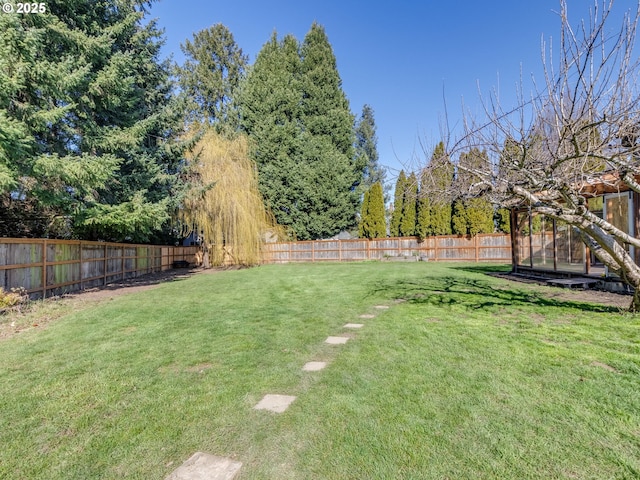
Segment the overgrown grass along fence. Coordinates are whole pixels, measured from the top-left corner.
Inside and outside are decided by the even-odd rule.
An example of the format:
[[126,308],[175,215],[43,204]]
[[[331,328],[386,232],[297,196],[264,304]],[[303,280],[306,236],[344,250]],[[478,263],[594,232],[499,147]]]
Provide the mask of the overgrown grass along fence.
[[198,246],[181,247],[94,242],[71,240],[0,238],[0,287],[6,290],[22,287],[26,289],[32,298],[40,298],[103,285],[117,281],[169,269],[174,261],[185,260],[191,263],[197,263]]
[[421,257],[429,261],[501,262],[510,263],[512,259],[511,237],[507,234],[479,234],[474,237],[452,236],[428,237],[421,242],[415,237],[401,237],[374,239],[328,240],[286,242],[266,244],[265,263],[340,261],[381,260],[394,257]]

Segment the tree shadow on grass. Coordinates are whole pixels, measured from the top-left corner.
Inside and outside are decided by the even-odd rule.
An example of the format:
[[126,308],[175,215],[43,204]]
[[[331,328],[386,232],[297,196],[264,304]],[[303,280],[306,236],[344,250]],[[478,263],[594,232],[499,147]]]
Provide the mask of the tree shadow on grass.
[[512,266],[507,264],[476,264],[472,265],[468,265],[452,266],[448,268],[455,270],[460,270],[468,272],[487,274],[496,273],[508,273],[512,272]]
[[493,312],[506,307],[525,307],[536,306],[550,308],[571,308],[588,312],[607,313],[620,313],[620,309],[616,307],[546,297],[542,292],[520,290],[509,285],[502,285],[475,278],[464,278],[451,276],[427,277],[422,280],[385,281],[377,283],[374,287],[373,293],[386,295],[394,299],[401,299],[413,304],[447,307],[455,306],[470,310],[476,310],[481,309]]

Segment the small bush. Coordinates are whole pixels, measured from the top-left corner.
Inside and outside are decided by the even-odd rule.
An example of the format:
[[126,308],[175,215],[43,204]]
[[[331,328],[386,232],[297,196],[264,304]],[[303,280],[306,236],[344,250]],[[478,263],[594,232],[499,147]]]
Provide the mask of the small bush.
[[27,302],[29,297],[25,289],[21,287],[22,288],[12,288],[10,292],[6,292],[1,286],[0,288],[0,311],[22,304]]

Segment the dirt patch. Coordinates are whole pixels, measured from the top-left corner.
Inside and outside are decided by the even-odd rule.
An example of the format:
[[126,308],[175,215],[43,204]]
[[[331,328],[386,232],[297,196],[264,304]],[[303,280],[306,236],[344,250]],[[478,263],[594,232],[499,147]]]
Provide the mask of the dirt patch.
[[590,365],[605,369],[606,370],[613,373],[618,373],[618,371],[614,368],[604,363],[596,361],[593,361]]
[[546,316],[536,313],[532,313],[529,317],[529,318],[535,325],[539,325],[543,324],[546,320]]
[[[149,290],[165,282],[182,280],[197,274],[205,273],[209,274],[224,271],[228,268],[213,268],[211,269],[173,269],[116,282],[100,288],[95,288],[30,303],[6,312],[0,316],[0,340],[9,338],[24,331],[36,328],[45,328],[52,322],[69,313],[100,304],[105,301],[109,301],[119,296]],[[133,333],[133,329],[124,333]]]
[[185,369],[186,372],[193,373],[203,373],[213,367],[213,364],[206,362],[208,363],[203,363],[195,365],[192,366]]
[[627,310],[631,302],[632,298],[630,295],[618,294],[611,292],[596,290],[568,289],[557,287],[550,287],[545,281],[533,279],[507,273],[498,273],[491,275],[501,278],[522,283],[542,285],[554,289],[550,292],[545,292],[545,297],[576,302],[594,303],[609,306],[617,307],[623,310]]
[[[201,269],[172,269],[161,272],[159,272],[112,283],[104,287],[89,289],[65,295],[62,298],[70,298],[81,297],[85,300],[112,298],[116,296],[148,290],[168,281],[175,281],[184,279],[205,271]],[[217,272],[222,269],[210,269]]]

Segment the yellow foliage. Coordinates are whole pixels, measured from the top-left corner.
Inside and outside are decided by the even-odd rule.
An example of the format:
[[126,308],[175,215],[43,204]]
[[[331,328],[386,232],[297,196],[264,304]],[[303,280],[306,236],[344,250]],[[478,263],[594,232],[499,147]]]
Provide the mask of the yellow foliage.
[[28,300],[28,296],[23,288],[17,288],[11,289],[11,292],[7,292],[0,286],[0,309],[3,309],[15,306],[19,304],[24,303]]
[[211,130],[204,135],[187,157],[192,178],[192,186],[184,201],[180,214],[180,220],[186,227],[185,235],[195,231],[201,235],[211,263],[215,265],[229,264],[246,265],[253,265],[261,263],[265,238],[275,235],[282,238],[282,231],[266,208],[258,188],[257,169],[250,158],[246,137],[240,135],[230,138]]

